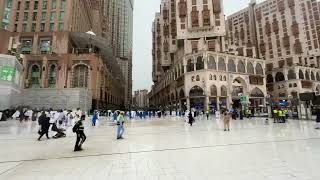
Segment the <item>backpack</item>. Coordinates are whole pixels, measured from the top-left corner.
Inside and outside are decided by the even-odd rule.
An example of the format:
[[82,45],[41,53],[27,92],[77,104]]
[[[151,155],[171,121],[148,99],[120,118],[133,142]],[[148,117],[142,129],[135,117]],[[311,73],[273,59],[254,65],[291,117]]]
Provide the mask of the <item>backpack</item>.
[[80,125],[78,121],[73,127],[72,130],[75,134],[78,130]]

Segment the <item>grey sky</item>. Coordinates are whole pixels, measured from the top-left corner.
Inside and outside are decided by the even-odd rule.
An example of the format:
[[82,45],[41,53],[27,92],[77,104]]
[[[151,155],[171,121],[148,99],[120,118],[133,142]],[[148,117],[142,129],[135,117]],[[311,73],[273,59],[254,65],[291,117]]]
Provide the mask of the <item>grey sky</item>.
[[[156,12],[159,12],[160,6],[160,0],[136,0],[135,3],[134,15],[133,50],[133,90],[144,89],[150,90],[151,85],[153,84],[152,79],[152,32],[151,34],[152,22]],[[250,0],[224,0],[224,4],[225,14],[229,15],[247,6]]]

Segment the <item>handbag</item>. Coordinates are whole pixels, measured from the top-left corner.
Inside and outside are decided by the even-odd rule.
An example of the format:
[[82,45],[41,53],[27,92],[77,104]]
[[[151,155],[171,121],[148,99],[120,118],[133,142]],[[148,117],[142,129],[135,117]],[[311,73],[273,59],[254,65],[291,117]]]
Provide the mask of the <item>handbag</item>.
[[38,133],[40,136],[42,132],[41,127],[40,127],[38,131]]

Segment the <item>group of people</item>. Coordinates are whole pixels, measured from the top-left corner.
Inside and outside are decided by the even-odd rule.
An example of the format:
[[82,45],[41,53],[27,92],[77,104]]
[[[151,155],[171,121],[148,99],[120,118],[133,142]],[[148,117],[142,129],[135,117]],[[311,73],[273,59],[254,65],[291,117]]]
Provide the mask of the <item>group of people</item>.
[[273,115],[274,123],[286,123],[286,120],[289,116],[289,111],[288,109],[280,108],[277,108],[273,109]]

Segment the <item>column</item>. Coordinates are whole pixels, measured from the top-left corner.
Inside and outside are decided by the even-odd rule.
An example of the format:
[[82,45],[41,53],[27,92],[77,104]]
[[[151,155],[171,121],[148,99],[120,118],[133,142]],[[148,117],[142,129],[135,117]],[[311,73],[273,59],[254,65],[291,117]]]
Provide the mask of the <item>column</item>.
[[209,96],[206,96],[205,99],[204,110],[206,110],[204,111],[209,110]]
[[190,110],[191,110],[190,105],[190,98],[188,97],[186,98],[187,104],[187,109]]
[[216,108],[217,106],[217,111],[220,111],[220,97],[217,97],[216,101],[217,105]]

